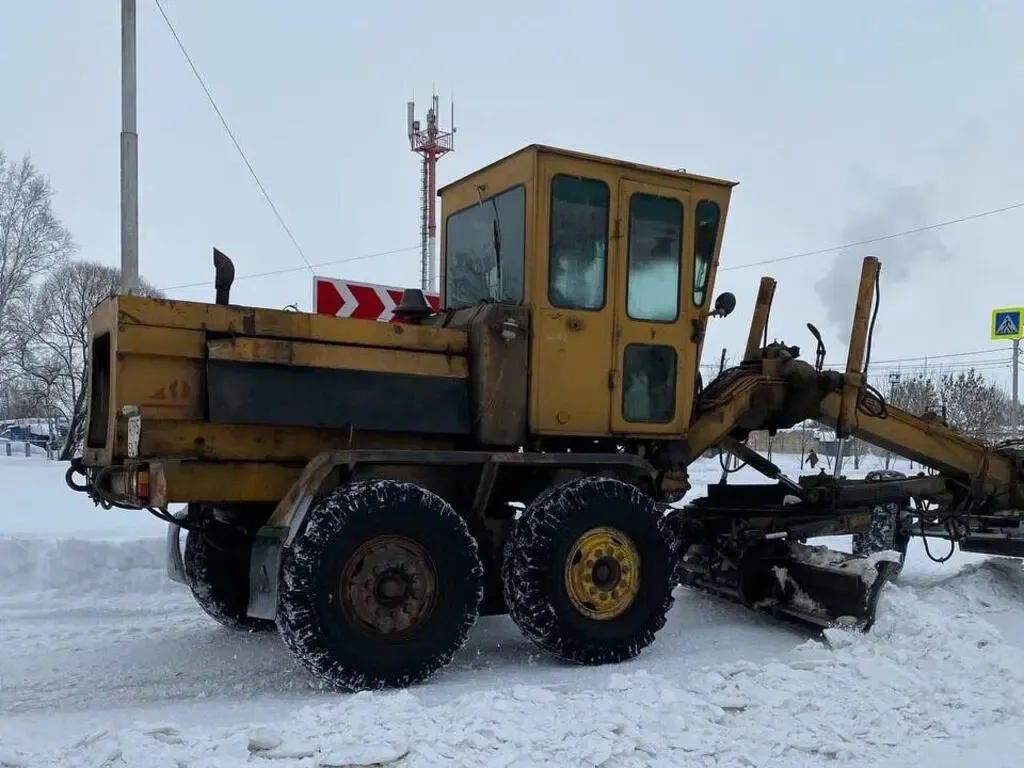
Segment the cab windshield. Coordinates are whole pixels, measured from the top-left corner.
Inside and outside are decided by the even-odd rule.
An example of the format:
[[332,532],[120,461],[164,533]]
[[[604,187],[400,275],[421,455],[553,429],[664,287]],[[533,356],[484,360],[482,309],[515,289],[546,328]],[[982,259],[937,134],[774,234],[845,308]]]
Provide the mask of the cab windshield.
[[519,185],[489,198],[482,198],[476,203],[447,217],[445,227],[446,233],[445,252],[446,272],[445,279],[446,309],[456,309],[471,306],[484,301],[519,303],[523,300],[524,285],[525,229],[525,186]]

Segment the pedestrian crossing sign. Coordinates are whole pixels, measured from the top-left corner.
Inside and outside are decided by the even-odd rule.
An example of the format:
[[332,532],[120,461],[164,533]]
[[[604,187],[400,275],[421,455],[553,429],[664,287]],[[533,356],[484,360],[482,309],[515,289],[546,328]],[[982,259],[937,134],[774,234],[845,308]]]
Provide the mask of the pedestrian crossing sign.
[[993,310],[990,330],[992,340],[1021,340],[1024,336],[1024,308],[1004,308]]

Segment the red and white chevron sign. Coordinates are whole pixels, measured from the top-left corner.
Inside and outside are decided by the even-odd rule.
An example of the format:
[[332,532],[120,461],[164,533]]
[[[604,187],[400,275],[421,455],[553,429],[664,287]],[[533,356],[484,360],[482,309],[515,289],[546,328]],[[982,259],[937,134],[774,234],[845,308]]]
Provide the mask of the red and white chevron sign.
[[[314,313],[342,317],[348,317],[386,322],[398,322],[394,315],[394,309],[400,302],[404,289],[399,287],[371,284],[324,277],[314,277],[314,298],[313,307]],[[427,293],[426,298],[429,304],[437,311],[440,307],[440,295]]]

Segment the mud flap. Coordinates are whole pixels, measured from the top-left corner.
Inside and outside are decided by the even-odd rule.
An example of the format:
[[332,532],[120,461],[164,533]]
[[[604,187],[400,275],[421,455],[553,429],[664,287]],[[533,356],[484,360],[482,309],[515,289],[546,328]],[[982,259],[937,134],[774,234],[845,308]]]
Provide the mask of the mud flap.
[[175,524],[168,524],[165,548],[165,562],[166,574],[171,581],[182,584],[186,584],[185,570],[180,545],[180,537],[181,527]]
[[785,557],[752,558],[745,568],[741,568],[741,595],[752,607],[759,608],[823,628],[839,627],[867,632],[874,623],[879,597],[885,584],[899,572],[900,553],[886,550],[863,558],[819,546],[787,543]]
[[277,526],[263,526],[257,533],[253,542],[250,565],[249,588],[249,600],[246,614],[251,617],[272,620],[276,619],[281,553],[290,528]]

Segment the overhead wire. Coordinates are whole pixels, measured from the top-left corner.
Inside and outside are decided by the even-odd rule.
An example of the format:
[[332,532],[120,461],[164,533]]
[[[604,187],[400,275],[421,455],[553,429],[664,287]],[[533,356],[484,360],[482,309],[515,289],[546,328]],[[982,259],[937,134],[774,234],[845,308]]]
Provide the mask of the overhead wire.
[[907,357],[902,357],[885,360],[874,361],[876,365],[879,364],[917,360],[927,361],[929,360],[971,356],[987,354],[996,354],[1002,352],[998,350],[987,349],[980,350],[930,355],[926,355]]
[[[315,269],[321,267],[354,262],[362,260],[407,252],[421,249],[420,245],[375,252],[356,256],[316,263],[311,265]],[[305,270],[305,267],[290,267],[264,272],[239,275],[235,277],[234,282],[249,279],[280,275]],[[213,284],[212,278],[204,281],[178,285],[159,289],[165,292],[200,287],[207,287]]]
[[901,237],[933,230],[952,225],[1000,214],[1014,210],[1024,208],[1024,200],[997,208],[991,209],[968,215],[884,235],[851,242],[845,244],[791,254],[784,256],[760,260],[737,265],[730,265],[719,267],[720,272],[742,269],[788,261],[801,258],[832,253],[851,248],[878,243]]
[[313,266],[277,208],[241,146],[227,122],[222,112],[172,23],[163,8],[160,0],[153,0],[169,30],[228,135],[284,231],[308,269],[312,272]]
[[[952,370],[963,369],[961,370],[1006,367],[1012,367],[1012,357],[1007,356],[998,358],[988,358],[975,360],[950,362],[941,360],[934,362],[913,360],[899,361],[883,364],[875,364],[871,367],[873,371],[898,372],[904,370]],[[826,364],[825,368],[836,369],[845,367],[845,362]]]

